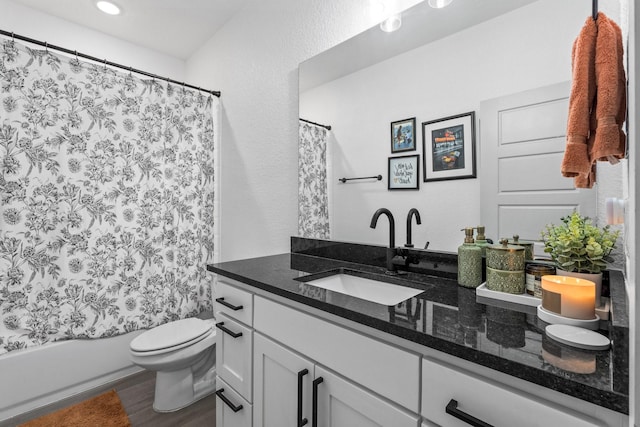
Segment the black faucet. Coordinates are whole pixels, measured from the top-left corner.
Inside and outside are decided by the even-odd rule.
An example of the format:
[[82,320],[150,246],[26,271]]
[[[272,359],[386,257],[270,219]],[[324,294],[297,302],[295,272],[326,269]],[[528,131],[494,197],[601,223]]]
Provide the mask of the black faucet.
[[396,268],[393,262],[394,257],[396,252],[395,247],[395,222],[392,213],[388,209],[384,208],[379,208],[374,214],[371,220],[370,227],[375,229],[377,224],[378,219],[380,215],[384,214],[388,217],[389,223],[389,246],[386,252],[386,267],[388,272],[395,272]]
[[411,208],[407,215],[406,226],[406,242],[405,247],[409,248],[413,248],[414,246],[412,243],[412,217],[415,216],[417,225],[421,225],[421,220],[419,212],[416,208]]

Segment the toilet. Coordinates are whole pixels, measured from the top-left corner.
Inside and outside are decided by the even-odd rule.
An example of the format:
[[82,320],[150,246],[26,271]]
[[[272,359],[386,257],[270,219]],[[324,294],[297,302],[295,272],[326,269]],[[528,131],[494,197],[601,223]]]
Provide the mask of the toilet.
[[130,342],[130,356],[133,363],[148,370],[157,371],[153,409],[158,412],[172,412],[183,408],[208,395],[215,391],[215,348],[216,332],[214,319],[187,318],[160,325],[141,334]]

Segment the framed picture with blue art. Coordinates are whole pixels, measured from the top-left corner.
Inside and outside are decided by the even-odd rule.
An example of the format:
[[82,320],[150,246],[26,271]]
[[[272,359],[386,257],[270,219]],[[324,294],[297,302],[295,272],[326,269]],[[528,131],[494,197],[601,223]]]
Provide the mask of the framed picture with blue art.
[[393,122],[391,122],[391,152],[393,153],[416,150],[415,132],[416,122],[416,117]]

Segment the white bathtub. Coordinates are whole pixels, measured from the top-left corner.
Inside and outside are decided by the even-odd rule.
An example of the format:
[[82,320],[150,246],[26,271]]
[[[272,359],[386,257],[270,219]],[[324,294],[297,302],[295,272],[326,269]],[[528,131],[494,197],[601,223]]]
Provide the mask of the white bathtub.
[[38,347],[15,351],[0,356],[0,423],[4,420],[130,375],[143,370],[129,361],[129,344],[132,339],[144,331],[137,331],[110,338],[90,340],[74,340],[57,342]]

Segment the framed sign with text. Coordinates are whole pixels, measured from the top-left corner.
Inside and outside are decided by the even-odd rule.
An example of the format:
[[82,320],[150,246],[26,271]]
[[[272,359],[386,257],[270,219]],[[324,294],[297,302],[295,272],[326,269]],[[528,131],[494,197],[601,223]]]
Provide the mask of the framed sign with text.
[[388,160],[388,190],[419,189],[419,155],[407,155],[409,156],[389,157]]

